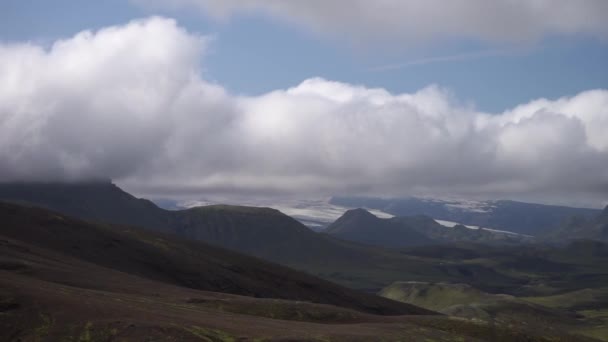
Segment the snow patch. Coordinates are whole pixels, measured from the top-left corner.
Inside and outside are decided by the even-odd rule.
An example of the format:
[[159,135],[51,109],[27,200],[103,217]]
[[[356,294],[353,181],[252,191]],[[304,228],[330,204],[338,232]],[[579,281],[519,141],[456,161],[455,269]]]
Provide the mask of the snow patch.
[[[451,228],[455,227],[457,225],[461,225],[467,228],[472,229],[479,229],[481,228],[479,226],[471,225],[463,225],[459,223],[451,221],[434,219],[436,222],[443,226]],[[509,231],[493,229],[484,227],[481,227],[483,230],[499,234],[503,234],[517,236],[522,236],[531,237],[533,236],[522,234],[521,234]]]

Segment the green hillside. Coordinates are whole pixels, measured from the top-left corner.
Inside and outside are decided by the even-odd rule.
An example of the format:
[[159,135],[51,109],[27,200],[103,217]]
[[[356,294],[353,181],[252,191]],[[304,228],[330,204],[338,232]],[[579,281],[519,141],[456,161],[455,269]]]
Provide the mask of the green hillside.
[[577,332],[586,336],[597,338],[603,340],[608,341],[608,287],[602,287],[600,288],[588,288],[580,290],[558,294],[553,296],[535,297],[523,298],[527,301],[548,307],[558,309],[574,312],[587,322],[589,322],[588,326],[578,329]]
[[[580,334],[597,338],[603,338],[608,336],[600,336],[592,334],[598,331],[598,322],[590,317],[581,320],[582,315],[562,307],[546,305],[544,298],[519,298],[508,295],[486,293],[465,284],[410,282],[395,282],[378,293],[383,296],[392,299],[438,311],[447,315],[460,317],[475,321],[480,321],[505,326],[533,326],[540,331],[551,332],[560,331],[564,334]],[[605,307],[605,303],[599,306]]]

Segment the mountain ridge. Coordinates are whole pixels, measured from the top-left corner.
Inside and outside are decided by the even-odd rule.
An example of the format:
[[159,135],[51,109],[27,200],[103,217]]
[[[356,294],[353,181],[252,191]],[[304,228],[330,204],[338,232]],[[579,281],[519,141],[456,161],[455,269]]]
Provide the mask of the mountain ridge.
[[595,217],[600,213],[602,209],[579,208],[531,203],[508,200],[481,201],[449,200],[410,197],[398,198],[349,197],[334,196],[330,200],[331,204],[340,205],[348,207],[362,207],[379,210],[395,216],[402,216],[425,215],[435,219],[456,222],[466,225],[470,225],[508,231],[533,236],[541,236],[557,229],[563,221],[573,216],[580,216],[588,218]]
[[[150,201],[137,198],[124,191],[114,184],[107,182],[86,183],[16,183],[0,184],[0,199],[21,203],[28,203],[60,212],[81,219],[114,224],[123,224],[143,227],[165,233],[176,234],[183,237],[203,241],[271,260],[278,261],[293,258],[299,254],[304,255],[304,251],[298,249],[304,243],[315,244],[317,249],[333,254],[332,261],[353,257],[352,252],[340,247],[331,237],[317,234],[294,219],[273,208],[250,207],[227,205],[218,205],[204,206],[181,210],[166,210],[160,208]],[[264,249],[259,246],[267,246],[271,249]]]
[[[153,206],[151,212],[141,224],[133,224],[133,220],[147,214],[146,210],[135,210],[133,217],[118,215],[109,209],[115,208],[118,213],[129,214],[129,208],[135,205],[137,209],[150,208],[145,201],[140,201],[118,189],[115,185],[104,185],[106,190],[85,186],[79,189],[73,184],[67,192],[59,185],[46,189],[40,200],[36,202],[37,184],[29,184],[15,190],[15,184],[7,187],[13,190],[8,200],[15,201],[22,192],[21,198],[30,199],[31,205],[51,207],[54,201],[62,205],[63,213],[79,213],[75,217],[85,220],[95,219],[99,222],[137,226],[147,228],[144,224],[152,219],[158,224],[154,230],[160,233],[175,234],[183,239],[198,240],[301,270],[347,286],[374,292],[394,281],[406,278],[414,280],[457,279],[463,274],[467,274],[468,280],[483,289],[493,291],[521,283],[526,280],[497,272],[483,265],[465,264],[445,264],[437,260],[425,260],[383,248],[340,239],[325,233],[316,233],[294,219],[273,209],[248,208],[228,206],[212,206],[180,211],[163,210]],[[8,192],[6,187],[0,186],[0,199],[6,199]],[[90,215],[96,208],[95,203],[105,207],[94,215]]]
[[531,238],[486,230],[482,228],[472,229],[459,224],[452,227],[445,227],[429,217],[422,215],[407,217],[378,218],[364,209],[360,208],[348,211],[326,229],[326,233],[339,238],[356,242],[386,247],[408,247],[459,242],[506,243],[516,243],[527,242]]
[[[333,284],[327,281],[272,263],[197,241],[188,241],[173,236],[133,227],[91,223],[71,218],[48,210],[0,202],[0,219],[5,227],[0,232],[4,240],[12,239],[68,255],[91,263],[154,280],[197,289],[251,296],[300,300],[343,306],[366,312],[403,314],[408,312],[408,306],[395,306],[391,301],[378,300],[373,296]],[[371,301],[369,305],[357,306],[365,300]],[[411,313],[425,313],[412,307]]]

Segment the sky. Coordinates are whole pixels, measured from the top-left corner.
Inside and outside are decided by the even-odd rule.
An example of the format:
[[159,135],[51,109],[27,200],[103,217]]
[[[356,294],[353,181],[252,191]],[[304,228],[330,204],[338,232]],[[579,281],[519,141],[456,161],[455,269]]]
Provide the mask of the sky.
[[137,193],[159,197],[231,194],[254,196],[288,195],[293,196],[367,195],[391,196],[424,195],[519,199],[600,207],[608,198],[608,120],[608,0],[415,1],[273,0],[149,0],[69,1],[3,0],[0,4],[0,181],[109,178]]

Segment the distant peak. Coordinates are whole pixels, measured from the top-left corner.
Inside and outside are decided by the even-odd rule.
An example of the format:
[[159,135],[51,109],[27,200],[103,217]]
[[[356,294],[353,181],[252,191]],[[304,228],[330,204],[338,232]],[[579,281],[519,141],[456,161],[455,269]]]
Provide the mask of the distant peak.
[[347,217],[366,218],[372,218],[377,219],[378,217],[374,215],[367,210],[362,208],[358,208],[356,209],[351,209],[346,211],[342,216],[343,217]]
[[335,233],[352,230],[356,230],[364,226],[373,226],[377,224],[382,221],[381,219],[372,214],[368,211],[362,208],[348,210],[325,230],[329,233]]

